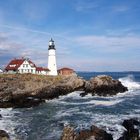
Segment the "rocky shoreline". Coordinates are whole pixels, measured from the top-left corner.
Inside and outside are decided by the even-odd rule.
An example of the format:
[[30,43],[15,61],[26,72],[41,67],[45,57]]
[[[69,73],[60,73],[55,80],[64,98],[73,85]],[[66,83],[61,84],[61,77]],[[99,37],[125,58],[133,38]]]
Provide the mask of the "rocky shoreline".
[[103,75],[92,78],[88,81],[87,81],[80,77],[76,76],[59,76],[55,77],[47,76],[34,75],[30,74],[10,74],[12,75],[2,74],[4,75],[0,75],[0,108],[6,108],[11,107],[15,108],[20,107],[18,108],[25,107],[30,107],[35,106],[43,102],[45,102],[46,98],[48,100],[55,98],[57,98],[60,96],[65,95],[72,92],[77,90],[81,90],[82,91],[81,96],[84,96],[88,94],[103,96],[110,96],[118,94],[116,93],[121,93],[127,91],[127,87],[123,86],[120,81],[112,79],[110,76]]
[[[79,130],[81,131],[77,133],[74,129],[73,127],[69,126],[65,126],[63,130],[62,137],[61,135],[61,140],[113,140],[113,136],[112,135],[108,133],[104,130],[93,125],[90,129],[86,130]],[[140,140],[139,131],[138,127],[140,127],[140,122],[136,119],[131,119],[127,120],[124,120],[122,124],[122,125],[125,129],[124,133],[122,135],[118,140]]]
[[[51,76],[46,77],[38,75],[26,74],[20,75],[22,74],[16,74],[14,75],[0,75],[0,108],[6,108],[11,107],[15,108],[30,107],[39,105],[41,103],[45,102],[46,99],[49,100],[68,94],[74,91],[79,90],[83,93],[79,94],[82,96],[87,96],[85,95],[90,94],[93,96],[97,95],[100,96],[110,96],[127,91],[127,87],[124,87],[120,81],[112,79],[112,77],[104,75],[102,75],[92,78],[88,81],[80,77],[76,76],[65,76],[49,77]],[[113,136],[104,130],[93,125],[90,129],[86,130],[80,130],[80,132],[76,132],[71,126],[65,126],[62,135],[60,139],[63,140],[113,140]],[[134,119],[129,119],[131,120],[124,120],[123,124],[122,125],[125,129],[126,130],[118,140],[140,140],[139,133],[140,123],[138,120]],[[8,140],[10,139],[9,136],[6,131],[2,130],[0,130],[0,139],[4,138]]]
[[[91,129],[85,129],[78,131],[80,132],[76,132],[76,130],[72,127],[68,125],[69,126],[65,126],[62,133],[60,140],[113,140],[113,136],[105,131],[105,130],[102,129],[97,127],[98,126],[93,125],[89,128]],[[137,121],[139,120],[135,118],[135,119],[124,120],[122,124],[122,125],[125,129],[125,130],[120,138],[116,139],[119,140],[140,140],[140,136],[138,135],[140,135],[139,131],[140,125],[140,121]],[[10,136],[9,135],[6,131],[2,130],[0,130],[0,139],[3,140],[10,140]]]

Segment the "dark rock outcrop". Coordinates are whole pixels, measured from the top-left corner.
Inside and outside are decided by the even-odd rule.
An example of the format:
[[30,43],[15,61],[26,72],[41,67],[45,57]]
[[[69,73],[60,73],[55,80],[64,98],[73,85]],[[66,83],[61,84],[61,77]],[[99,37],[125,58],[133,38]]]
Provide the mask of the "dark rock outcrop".
[[123,124],[121,124],[125,127],[126,131],[124,132],[122,137],[118,139],[121,140],[140,140],[139,133],[138,127],[137,129],[135,126],[139,126],[140,128],[140,122],[135,119],[131,119],[129,120],[124,120]]
[[124,87],[119,80],[116,80],[112,79],[112,77],[104,75],[101,75],[94,78],[91,78],[90,80],[86,82],[85,87],[85,92],[88,93],[92,93],[92,95],[96,95],[96,94],[100,96],[108,96],[115,95],[120,92],[120,93],[124,92],[128,90],[127,87]]
[[68,126],[66,126],[63,131],[62,135],[61,140],[113,140],[112,135],[107,133],[107,132],[103,130],[98,128],[99,127],[94,126],[93,127],[92,125],[90,130],[82,130],[78,133],[76,133],[72,127]]
[[10,138],[7,132],[3,130],[0,130],[0,140],[10,140]]
[[23,98],[16,100],[12,100],[4,102],[0,102],[0,107],[3,108],[7,108],[11,107],[16,108],[23,108],[28,107],[26,108],[31,107],[38,106],[39,104],[45,102],[45,100],[36,98],[31,98],[33,97],[30,98],[26,97],[28,98]]

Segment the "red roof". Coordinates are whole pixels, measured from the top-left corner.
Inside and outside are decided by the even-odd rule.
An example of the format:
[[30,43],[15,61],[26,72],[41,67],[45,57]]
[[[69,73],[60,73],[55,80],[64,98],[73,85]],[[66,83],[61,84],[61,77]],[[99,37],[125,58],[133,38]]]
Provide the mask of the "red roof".
[[49,71],[49,69],[47,68],[40,67],[36,67],[36,71]]
[[31,60],[28,60],[29,64],[32,64],[31,67],[34,66],[32,67],[36,67],[36,66]]
[[61,71],[66,70],[73,71],[75,70],[65,67],[58,70],[59,71],[60,71],[63,70]]
[[6,66],[5,70],[17,70],[24,61],[26,59],[13,59],[15,60],[11,60],[9,64]]

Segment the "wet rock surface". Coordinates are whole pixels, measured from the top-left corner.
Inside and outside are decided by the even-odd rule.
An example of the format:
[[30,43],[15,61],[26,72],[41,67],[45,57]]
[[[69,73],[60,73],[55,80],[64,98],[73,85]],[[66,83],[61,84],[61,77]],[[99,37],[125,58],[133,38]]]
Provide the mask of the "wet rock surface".
[[10,138],[7,132],[3,130],[0,130],[0,140],[10,140]]
[[128,120],[124,120],[123,124],[121,124],[125,127],[126,131],[124,132],[122,137],[118,139],[121,140],[140,140],[139,133],[139,129],[137,128],[140,128],[140,122],[136,119],[132,119]]

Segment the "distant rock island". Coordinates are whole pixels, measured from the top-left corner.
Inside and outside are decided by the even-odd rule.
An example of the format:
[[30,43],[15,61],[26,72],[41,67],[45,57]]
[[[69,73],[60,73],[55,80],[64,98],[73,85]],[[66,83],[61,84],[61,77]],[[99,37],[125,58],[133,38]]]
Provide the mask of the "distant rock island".
[[87,94],[97,95],[102,96],[110,96],[118,94],[116,93],[121,93],[127,91],[127,87],[123,86],[120,81],[112,79],[112,77],[104,75],[99,76],[92,78],[88,81],[82,78],[75,75],[66,76],[62,75],[54,76],[47,76],[31,74],[1,74],[0,77],[0,108],[6,108],[11,107],[15,108],[19,107],[31,107],[39,104],[43,102],[47,99],[48,100],[55,98],[57,98],[60,96],[68,94],[79,89],[82,93],[79,95],[84,96]]

